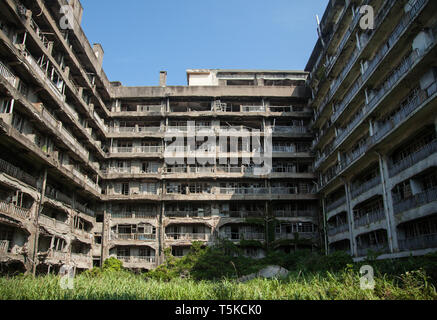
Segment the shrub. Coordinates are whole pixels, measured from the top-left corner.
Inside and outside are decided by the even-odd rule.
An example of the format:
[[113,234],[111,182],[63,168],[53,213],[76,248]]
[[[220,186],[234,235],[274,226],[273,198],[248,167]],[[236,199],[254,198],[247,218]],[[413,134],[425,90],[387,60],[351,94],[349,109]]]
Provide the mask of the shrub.
[[119,260],[114,257],[109,257],[111,258],[106,259],[103,264],[103,271],[110,271],[108,272],[115,271],[119,271],[123,270],[123,265],[122,261]]

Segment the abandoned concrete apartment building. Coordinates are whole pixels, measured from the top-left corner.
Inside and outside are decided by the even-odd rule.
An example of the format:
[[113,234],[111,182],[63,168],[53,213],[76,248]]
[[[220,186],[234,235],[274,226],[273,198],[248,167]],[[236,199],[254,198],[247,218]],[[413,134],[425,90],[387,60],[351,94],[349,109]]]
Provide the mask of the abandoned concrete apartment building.
[[[332,252],[343,249],[359,260],[371,250],[382,252],[384,258],[423,254],[437,249],[437,158],[436,71],[437,2],[422,0],[342,0],[330,1],[320,24],[321,35],[304,71],[242,70],[187,70],[188,86],[166,86],[166,72],[161,72],[157,87],[126,87],[118,82],[110,82],[102,69],[103,49],[99,44],[90,45],[80,26],[83,9],[79,0],[3,0],[0,5],[0,259],[2,272],[21,270],[54,271],[64,264],[74,264],[78,270],[89,269],[112,255],[123,261],[125,268],[149,270],[164,262],[164,250],[170,248],[173,256],[184,256],[195,240],[209,246],[220,239],[227,239],[242,247],[247,256],[261,257],[265,254],[264,245],[287,252],[302,248]],[[258,175],[250,156],[271,149],[271,171]],[[360,29],[361,5],[370,4],[375,10],[374,29]],[[63,5],[70,5],[74,14],[74,28],[62,29],[59,23]],[[205,144],[203,139],[188,143],[193,131],[200,136],[220,136],[225,143]],[[181,140],[185,145],[169,152],[173,142],[168,136]],[[218,156],[213,163],[200,161],[206,153]],[[180,161],[173,163],[166,161],[167,151]],[[259,144],[246,137],[259,132]],[[198,158],[193,162],[186,159],[193,154]],[[236,148],[231,147],[230,139],[238,142]],[[268,137],[272,146],[265,145]]]

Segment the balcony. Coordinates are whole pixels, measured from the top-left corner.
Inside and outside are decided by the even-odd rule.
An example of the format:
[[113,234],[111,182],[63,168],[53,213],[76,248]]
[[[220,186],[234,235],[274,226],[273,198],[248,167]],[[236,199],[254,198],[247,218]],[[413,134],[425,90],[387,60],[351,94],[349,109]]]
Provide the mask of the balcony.
[[279,133],[302,134],[307,134],[310,132],[309,131],[308,127],[304,126],[275,126],[270,129],[272,129],[272,133],[276,133],[281,134]]
[[394,201],[394,213],[399,214],[406,211],[414,208],[418,208],[427,204],[437,201],[437,188],[431,188],[415,195],[409,198],[396,201]]
[[401,251],[417,250],[424,249],[433,248],[437,248],[437,234],[433,233],[435,234],[425,234],[414,237],[401,240],[399,240],[399,247]]
[[0,75],[3,77],[15,88],[17,79],[15,75],[0,61]]
[[162,153],[163,151],[163,147],[161,146],[143,146],[135,147],[129,146],[131,147],[112,147],[111,149],[111,153]]
[[155,256],[117,256],[117,259],[120,260],[125,263],[131,263],[135,264],[135,263],[139,264],[150,263],[155,263],[156,259]]
[[263,233],[242,232],[241,233],[229,232],[228,232],[221,232],[220,234],[220,238],[232,241],[248,240],[263,241],[265,240],[265,234]]
[[193,210],[191,211],[175,211],[169,210],[171,211],[165,211],[165,216],[171,218],[196,218],[211,217],[211,212]]
[[256,112],[265,112],[266,110],[266,108],[265,107],[261,105],[262,106],[248,106],[242,105],[241,108],[241,112],[255,113]]
[[5,214],[22,219],[29,219],[30,217],[30,209],[26,209],[15,205],[12,203],[8,203],[4,201],[0,201],[0,212],[4,214]]
[[156,237],[156,235],[154,234],[123,234],[119,233],[117,234],[113,234],[113,239],[111,240],[117,240],[136,241],[155,241]]
[[58,220],[54,218],[49,217],[42,214],[40,216],[39,214],[38,221],[39,223],[49,227],[51,227],[55,229],[63,232],[67,232],[70,231],[71,227],[70,225],[64,222]]
[[375,177],[363,183],[357,184],[352,185],[351,190],[351,195],[352,199],[354,199],[366,192],[370,190],[376,186],[382,184],[380,175]]
[[253,218],[264,217],[265,215],[265,213],[260,211],[224,211],[220,213],[223,216],[233,218],[243,218],[241,219],[249,218]]
[[71,260],[72,258],[73,262],[78,263],[90,264],[92,262],[91,257],[91,256],[87,254],[77,253],[71,253]]
[[253,194],[269,194],[269,188],[220,188],[220,194],[234,195]]
[[167,240],[176,241],[174,240],[181,241],[208,241],[212,238],[210,233],[166,233],[165,235],[165,239]]
[[345,204],[346,202],[346,196],[342,196],[342,197],[327,205],[326,207],[326,211],[329,212]]
[[275,239],[278,240],[295,240],[296,238],[296,234],[297,234],[299,239],[313,239],[317,238],[317,233],[315,232],[296,232],[294,233],[275,233]]
[[69,197],[63,193],[54,189],[53,188],[50,192],[47,188],[45,195],[49,198],[54,199],[52,200],[57,200],[61,202],[70,206],[72,206],[73,202],[72,198]]
[[289,210],[275,210],[273,214],[275,218],[284,218],[311,217],[315,217],[317,216],[317,212],[313,210],[295,210],[297,211]]
[[111,213],[111,217],[114,219],[127,219],[146,218],[152,218],[152,219],[157,217],[158,213],[154,211],[133,211],[129,212],[123,212]]
[[37,179],[29,174],[16,167],[12,165],[8,162],[2,159],[0,159],[0,171],[5,173],[36,188],[37,186]]
[[369,251],[381,253],[387,253],[389,252],[389,248],[387,243],[381,243],[383,244],[378,244],[372,245],[365,247],[358,247],[357,252],[358,257],[363,257],[368,255],[369,253]]
[[48,253],[47,258],[54,260],[59,260],[65,262],[67,261],[68,253],[66,252],[59,251],[51,249],[50,249]]
[[348,224],[344,224],[336,227],[333,227],[328,229],[328,235],[332,237],[333,236],[346,232],[349,232],[349,226]]
[[9,250],[9,248],[10,242],[6,240],[0,240],[0,254],[7,254]]
[[423,160],[436,153],[437,151],[437,141],[436,139],[419,150],[409,155],[396,163],[392,163],[389,168],[389,172],[390,178],[409,168],[413,166]]
[[386,219],[385,214],[384,208],[381,208],[377,209],[368,211],[358,218],[354,221],[355,228],[366,226],[370,225],[371,223],[375,223]]

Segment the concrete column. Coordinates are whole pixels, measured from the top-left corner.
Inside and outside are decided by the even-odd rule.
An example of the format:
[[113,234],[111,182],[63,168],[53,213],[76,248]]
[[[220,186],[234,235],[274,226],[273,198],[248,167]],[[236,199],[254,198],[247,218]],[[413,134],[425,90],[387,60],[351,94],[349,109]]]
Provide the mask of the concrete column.
[[378,154],[379,158],[379,165],[383,190],[383,199],[386,218],[387,226],[387,235],[391,254],[399,251],[396,224],[393,207],[392,190],[393,186],[389,177],[388,170],[388,160],[386,156]]
[[437,134],[437,115],[436,118],[434,120],[435,128]]
[[322,215],[324,230],[324,241],[325,251],[325,255],[328,255],[329,253],[328,233],[327,227],[327,223],[326,206],[325,196],[322,196],[322,201],[321,199],[322,205]]
[[357,256],[357,246],[355,237],[355,233],[354,218],[353,209],[351,204],[350,187],[350,183],[346,181],[343,181],[344,183],[346,199],[347,214],[348,218],[349,230],[350,239],[351,253],[352,256]]
[[42,186],[40,195],[40,199],[35,217],[34,224],[36,229],[35,234],[34,247],[32,259],[33,261],[33,275],[35,276],[36,272],[36,268],[38,263],[38,258],[37,254],[38,252],[39,234],[39,221],[38,223],[39,216],[42,211],[43,204],[45,195],[47,179],[47,168],[45,168],[41,180],[42,178]]
[[369,120],[369,135],[372,136],[374,135],[374,124],[372,120]]
[[47,49],[49,54],[52,55],[54,44],[53,40],[52,42],[51,40],[48,44],[48,48]]
[[[163,263],[164,261],[164,234],[165,232],[163,224],[163,217],[165,213],[165,203],[161,201],[161,211],[159,215],[158,230],[158,252],[156,253],[158,257],[157,258],[157,264],[159,265]],[[163,185],[165,189],[165,182],[163,182]]]

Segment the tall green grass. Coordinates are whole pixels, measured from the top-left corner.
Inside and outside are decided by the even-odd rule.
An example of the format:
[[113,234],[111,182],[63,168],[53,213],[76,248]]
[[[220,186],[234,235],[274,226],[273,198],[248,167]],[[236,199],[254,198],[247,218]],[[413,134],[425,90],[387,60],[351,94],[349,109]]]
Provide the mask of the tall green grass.
[[209,281],[198,281],[187,279],[175,279],[167,281],[146,278],[142,275],[136,275],[125,271],[113,272],[107,272],[94,276],[86,273],[76,276],[73,290],[65,290],[60,287],[60,277],[52,275],[41,277],[24,276],[8,278],[0,278],[0,300],[57,300],[62,299],[73,300],[358,300],[404,299],[437,300],[437,295],[435,287],[429,283],[425,274],[421,271],[408,272],[396,277],[382,276],[375,277],[375,290],[361,290],[359,275],[351,269],[347,269],[341,272],[333,273],[293,273],[285,279],[277,280],[255,279],[246,283],[240,283],[233,280]]

